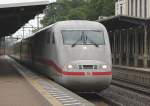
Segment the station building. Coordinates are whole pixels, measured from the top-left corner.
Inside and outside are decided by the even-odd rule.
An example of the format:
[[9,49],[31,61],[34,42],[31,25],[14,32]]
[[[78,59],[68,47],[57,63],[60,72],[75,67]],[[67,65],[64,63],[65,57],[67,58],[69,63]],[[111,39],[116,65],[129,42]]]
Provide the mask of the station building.
[[108,31],[109,35],[112,52],[112,56],[113,64],[114,66],[118,65],[118,66],[137,67],[142,67],[146,68],[150,67],[150,0],[116,0],[115,10],[116,16],[109,17],[106,19],[101,20],[100,22],[105,25]]
[[115,14],[118,15],[122,15],[133,16],[137,17],[146,18],[150,17],[150,0],[116,0],[115,9]]

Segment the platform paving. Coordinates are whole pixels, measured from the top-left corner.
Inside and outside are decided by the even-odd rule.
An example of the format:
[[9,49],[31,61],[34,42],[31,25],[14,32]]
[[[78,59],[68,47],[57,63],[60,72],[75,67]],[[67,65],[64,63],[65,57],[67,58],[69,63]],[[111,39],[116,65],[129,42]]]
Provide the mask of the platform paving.
[[51,105],[44,97],[40,95],[40,93],[35,90],[24,78],[24,77],[20,75],[18,71],[14,68],[12,66],[7,60],[4,56],[0,56],[0,106],[51,106]]

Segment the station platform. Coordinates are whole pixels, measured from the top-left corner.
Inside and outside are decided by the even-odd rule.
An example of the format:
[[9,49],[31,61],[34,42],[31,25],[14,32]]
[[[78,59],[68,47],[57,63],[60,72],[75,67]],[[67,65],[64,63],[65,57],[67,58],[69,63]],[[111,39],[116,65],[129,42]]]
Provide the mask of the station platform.
[[17,62],[13,59],[8,56],[0,56],[0,106],[95,106],[94,104],[83,98],[79,96],[73,92],[56,83],[48,78],[40,74],[34,72],[26,67],[23,66]]
[[5,57],[6,56],[0,56],[0,106],[51,106],[51,105],[44,97],[40,95],[40,93],[33,88],[24,78],[7,60]]

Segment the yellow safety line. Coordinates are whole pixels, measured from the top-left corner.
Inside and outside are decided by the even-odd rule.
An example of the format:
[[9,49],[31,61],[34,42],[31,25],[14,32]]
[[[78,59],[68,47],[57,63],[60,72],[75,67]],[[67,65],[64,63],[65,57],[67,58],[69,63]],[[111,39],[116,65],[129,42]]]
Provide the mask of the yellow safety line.
[[32,85],[46,98],[53,106],[64,106],[61,102],[51,95],[39,84],[35,81],[33,80],[29,80]]
[[48,91],[44,89],[37,81],[32,79],[33,78],[27,77],[29,76],[25,74],[27,73],[25,73],[19,69],[17,65],[21,65],[15,62],[15,65],[12,64],[18,71],[31,85],[44,97],[48,100],[48,103],[49,101],[52,106],[64,106],[60,101],[53,96],[47,92]]

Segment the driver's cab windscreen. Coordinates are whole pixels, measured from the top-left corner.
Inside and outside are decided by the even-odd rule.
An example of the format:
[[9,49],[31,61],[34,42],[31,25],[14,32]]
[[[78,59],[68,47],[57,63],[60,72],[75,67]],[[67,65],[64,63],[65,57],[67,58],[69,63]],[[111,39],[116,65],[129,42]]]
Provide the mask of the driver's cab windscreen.
[[64,30],[62,31],[63,41],[64,45],[72,45],[76,43],[76,45],[91,45],[95,44],[100,45],[104,45],[105,43],[104,37],[104,33],[103,31],[91,30]]

